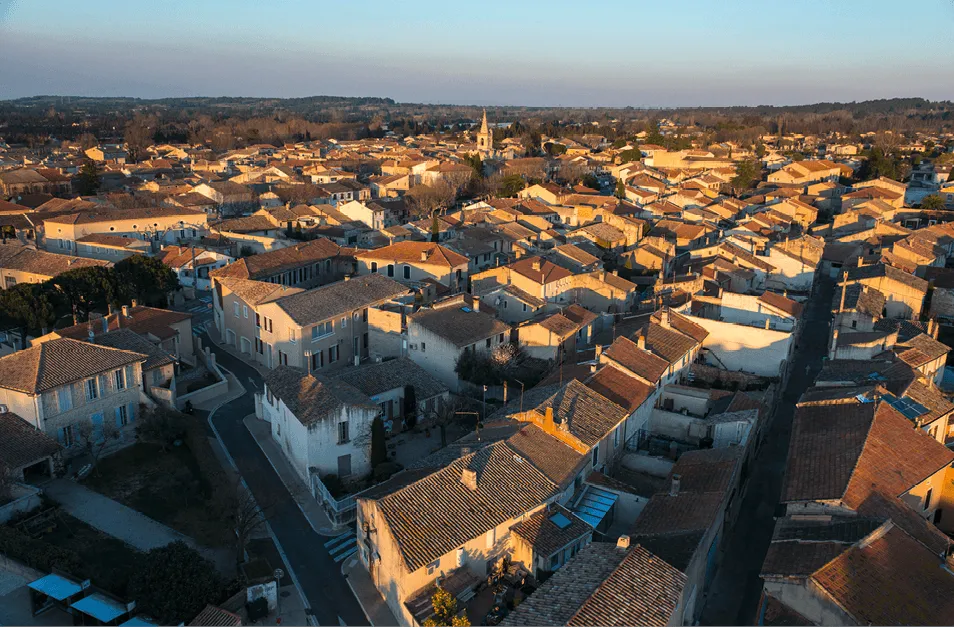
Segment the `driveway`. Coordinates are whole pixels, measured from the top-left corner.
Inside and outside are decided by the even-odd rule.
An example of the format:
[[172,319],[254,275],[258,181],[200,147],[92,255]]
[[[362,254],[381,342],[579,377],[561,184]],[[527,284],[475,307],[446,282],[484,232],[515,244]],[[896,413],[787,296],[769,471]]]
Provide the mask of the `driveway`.
[[763,583],[759,575],[774,529],[774,513],[780,498],[796,401],[813,381],[821,368],[823,359],[827,354],[828,331],[831,319],[831,301],[834,289],[833,280],[818,274],[816,279],[815,294],[806,306],[800,345],[795,353],[790,378],[777,404],[775,413],[753,465],[748,486],[736,521],[725,537],[724,557],[708,594],[700,622],[709,625],[753,625]]
[[[315,533],[243,422],[244,417],[254,412],[253,392],[263,388],[261,375],[252,367],[215,346],[205,332],[201,336],[204,346],[211,347],[220,366],[232,372],[247,390],[245,395],[228,402],[215,411],[212,421],[227,450],[256,499],[267,508],[268,522],[283,552],[283,557],[294,572],[317,620],[322,625],[367,625],[368,621],[341,572],[340,567],[325,547],[326,538]],[[196,411],[204,417],[208,413]]]

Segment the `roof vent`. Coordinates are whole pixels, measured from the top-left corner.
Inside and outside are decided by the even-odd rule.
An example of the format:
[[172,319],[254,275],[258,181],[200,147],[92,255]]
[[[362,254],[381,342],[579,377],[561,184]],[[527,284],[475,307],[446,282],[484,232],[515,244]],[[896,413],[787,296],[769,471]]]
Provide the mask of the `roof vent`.
[[669,493],[670,496],[675,496],[679,493],[681,481],[681,474],[673,474],[672,476],[670,488]]

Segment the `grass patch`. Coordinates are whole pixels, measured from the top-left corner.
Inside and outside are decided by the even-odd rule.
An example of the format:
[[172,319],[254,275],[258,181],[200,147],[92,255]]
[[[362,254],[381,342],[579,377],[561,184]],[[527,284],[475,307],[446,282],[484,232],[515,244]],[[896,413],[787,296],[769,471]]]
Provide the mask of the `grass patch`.
[[222,546],[228,543],[227,529],[215,507],[210,506],[214,496],[210,483],[203,475],[195,456],[186,444],[172,447],[166,452],[157,444],[139,442],[100,461],[97,470],[86,479],[85,485],[150,517],[208,546]]

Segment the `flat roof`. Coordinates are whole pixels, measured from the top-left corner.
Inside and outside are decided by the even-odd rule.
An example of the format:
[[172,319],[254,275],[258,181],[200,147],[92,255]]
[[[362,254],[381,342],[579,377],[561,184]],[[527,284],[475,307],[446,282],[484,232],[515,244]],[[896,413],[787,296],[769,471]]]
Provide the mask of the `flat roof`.
[[98,592],[94,593],[72,604],[71,607],[88,615],[102,622],[109,622],[125,614],[127,610],[125,605]]
[[29,583],[28,587],[49,597],[58,601],[62,601],[78,593],[83,589],[81,584],[69,578],[53,573]]

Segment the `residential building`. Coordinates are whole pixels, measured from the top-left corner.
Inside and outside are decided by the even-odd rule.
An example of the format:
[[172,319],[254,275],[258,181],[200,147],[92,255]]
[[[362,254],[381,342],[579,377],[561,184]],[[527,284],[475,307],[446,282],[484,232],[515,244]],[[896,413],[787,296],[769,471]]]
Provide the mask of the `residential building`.
[[391,245],[356,254],[358,274],[363,275],[376,273],[413,286],[427,282],[439,283],[452,293],[460,292],[467,284],[469,259],[437,243],[410,241],[402,241]]

